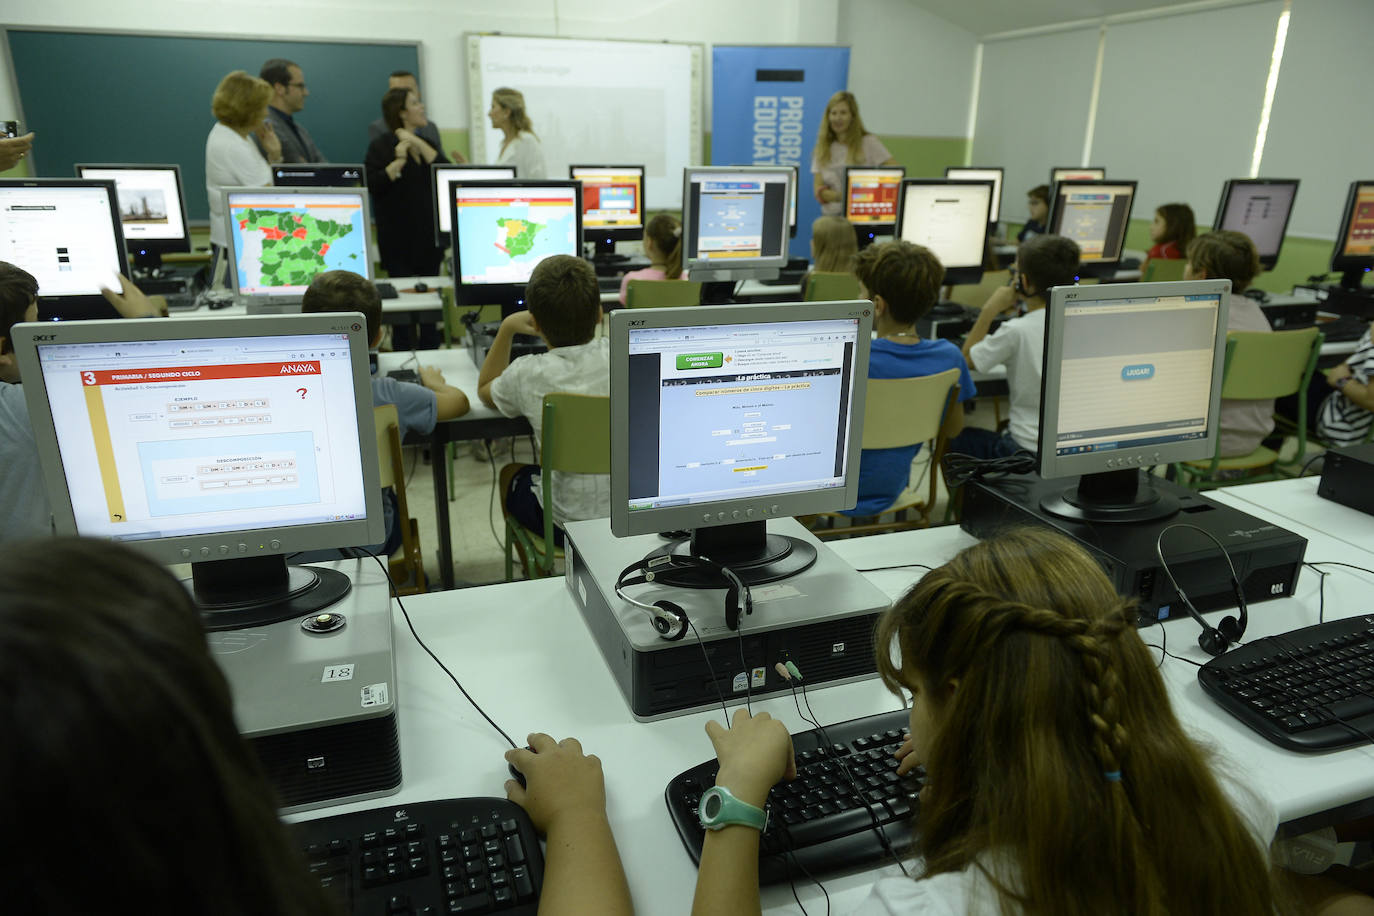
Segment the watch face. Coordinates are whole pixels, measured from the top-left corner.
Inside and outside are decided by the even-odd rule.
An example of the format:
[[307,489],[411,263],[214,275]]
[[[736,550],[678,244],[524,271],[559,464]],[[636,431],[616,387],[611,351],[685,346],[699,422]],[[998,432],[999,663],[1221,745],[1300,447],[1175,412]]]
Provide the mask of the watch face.
[[718,816],[723,805],[723,801],[719,795],[711,794],[704,799],[703,808],[704,816],[709,819],[713,819]]

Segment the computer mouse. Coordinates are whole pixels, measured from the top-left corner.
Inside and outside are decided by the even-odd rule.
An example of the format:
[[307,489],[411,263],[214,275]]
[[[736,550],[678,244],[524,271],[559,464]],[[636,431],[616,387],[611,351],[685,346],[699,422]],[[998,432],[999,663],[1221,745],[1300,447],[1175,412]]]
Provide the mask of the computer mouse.
[[[524,789],[527,785],[527,781],[525,775],[515,767],[513,763],[508,763],[508,769],[512,778],[516,780]],[[534,754],[534,749],[527,745],[525,749]]]
[[423,293],[429,291],[429,286],[423,282],[416,282],[413,287],[414,292],[419,293]]

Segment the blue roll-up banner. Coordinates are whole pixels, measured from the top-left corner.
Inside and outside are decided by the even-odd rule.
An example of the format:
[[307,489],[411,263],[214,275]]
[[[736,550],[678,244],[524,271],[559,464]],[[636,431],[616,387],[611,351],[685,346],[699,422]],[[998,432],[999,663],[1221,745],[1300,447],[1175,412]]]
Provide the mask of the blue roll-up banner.
[[814,180],[810,173],[811,158],[828,100],[836,92],[846,88],[850,51],[845,47],[744,46],[714,46],[713,71],[711,165],[797,165],[799,172],[797,233],[789,248],[792,257],[808,257],[812,222],[820,215],[820,206],[812,191]]

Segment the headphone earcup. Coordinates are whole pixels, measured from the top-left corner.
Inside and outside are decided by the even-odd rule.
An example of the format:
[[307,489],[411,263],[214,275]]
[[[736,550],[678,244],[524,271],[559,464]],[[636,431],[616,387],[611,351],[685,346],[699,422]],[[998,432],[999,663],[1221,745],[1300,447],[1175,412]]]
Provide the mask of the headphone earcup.
[[1229,616],[1224,618],[1220,621],[1217,629],[1228,643],[1237,641],[1242,636],[1242,631],[1239,623],[1236,617]]
[[1229,640],[1220,630],[1210,627],[1205,627],[1198,637],[1199,646],[1210,655],[1218,656],[1224,653],[1229,646]]
[[652,620],[653,627],[659,634],[661,638],[667,641],[675,641],[681,639],[687,631],[688,625],[688,618],[684,610],[673,602],[662,600],[654,603],[654,607],[658,608],[661,613],[654,616]]

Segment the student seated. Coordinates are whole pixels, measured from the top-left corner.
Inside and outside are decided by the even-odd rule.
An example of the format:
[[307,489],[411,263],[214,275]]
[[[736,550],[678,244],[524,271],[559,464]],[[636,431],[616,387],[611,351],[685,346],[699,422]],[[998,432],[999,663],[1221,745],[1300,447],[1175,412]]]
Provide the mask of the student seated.
[[1049,199],[1050,189],[1048,185],[1043,184],[1032,188],[1027,193],[1028,219],[1017,235],[1017,242],[1021,243],[1032,237],[1046,233],[1049,210]]
[[831,215],[822,215],[813,222],[810,246],[812,264],[801,279],[801,288],[804,294],[811,272],[852,274],[855,270],[855,260],[858,255],[857,237],[854,227],[843,216]]
[[[447,383],[439,370],[422,366],[418,368],[420,384],[397,380],[383,374],[374,374],[371,381],[373,405],[395,404],[397,411],[399,432],[403,442],[411,431],[424,436],[433,431],[436,422],[462,416],[471,408],[465,393]],[[381,299],[375,286],[363,276],[344,270],[331,270],[318,275],[304,293],[302,308],[303,313],[359,312],[365,317],[370,346],[373,351],[379,346],[383,331]],[[383,492],[383,509],[386,522],[386,541],[363,549],[377,556],[388,557],[400,547],[402,532],[395,492],[387,487]],[[316,551],[301,562],[338,558],[337,551]]]
[[665,280],[688,279],[682,268],[682,224],[677,216],[661,212],[650,219],[645,228],[643,246],[644,254],[650,259],[650,267],[624,273],[621,280],[619,298],[620,306],[626,305],[628,282],[635,279],[661,281]]
[[6,824],[25,825],[23,839],[10,848],[0,885],[7,910],[24,913],[175,912],[222,916],[251,913],[275,916],[340,913],[277,818],[278,801],[253,752],[237,731],[229,685],[208,651],[200,617],[187,589],[162,567],[134,550],[96,539],[42,538],[7,545],[0,559],[6,599],[0,602],[0,725],[5,735],[0,765],[10,785],[0,798],[0,815]]
[[[30,273],[12,264],[0,260],[0,542],[52,534],[51,513],[25,398],[12,342],[12,327],[15,323],[38,320],[38,282]],[[102,289],[106,298],[124,318],[157,317],[161,313],[133,284],[121,275],[122,293]]]
[[[964,342],[963,353],[972,370],[984,372],[1005,365],[1010,402],[1009,431],[1001,432],[969,427],[949,443],[948,451],[980,458],[1006,457],[1021,451],[1035,453],[1038,447],[1039,409],[1045,327],[1044,311],[1052,287],[1075,284],[1080,250],[1072,240],[1056,235],[1035,235],[1020,245],[1011,285],[997,289],[985,304]],[[1025,314],[1005,320],[992,335],[987,334],[993,320],[1016,308],[1019,299]]]
[[[1183,276],[1184,280],[1230,279],[1232,286],[1227,331],[1270,332],[1271,327],[1259,304],[1243,294],[1260,270],[1258,253],[1250,238],[1241,232],[1222,230],[1197,236],[1187,246],[1187,259]],[[1274,399],[1241,400],[1224,398],[1220,403],[1219,426],[1219,451],[1222,458],[1249,455],[1274,428]]]
[[1307,401],[1307,419],[1309,428],[1327,444],[1338,447],[1360,444],[1366,440],[1374,423],[1374,342],[1371,338],[1371,329],[1367,328],[1352,354],[1338,366],[1314,373],[1307,391],[1277,400],[1275,411],[1292,422],[1297,423],[1297,397],[1305,397]]
[[[864,294],[873,301],[875,338],[871,343],[868,376],[874,379],[894,379],[930,376],[956,367],[959,371],[960,403],[976,395],[965,358],[954,344],[946,340],[924,340],[916,333],[916,322],[937,303],[944,270],[936,256],[926,248],[901,240],[872,245],[858,254],[855,269]],[[912,463],[921,445],[862,450],[857,505],[843,514],[853,517],[874,516],[890,506],[908,485]],[[949,410],[944,422],[944,433],[953,438],[963,427],[963,409],[956,404]]]
[[1190,205],[1183,203],[1170,203],[1157,207],[1150,231],[1150,236],[1153,243],[1141,265],[1142,272],[1151,259],[1176,260],[1185,258],[1188,247],[1197,234],[1194,215]]
[[[557,392],[602,396],[609,395],[609,339],[594,337],[601,315],[598,284],[591,266],[581,258],[565,255],[548,257],[534,268],[526,288],[527,309],[504,318],[479,374],[479,398],[508,417],[525,417],[531,424],[537,444],[542,441],[543,398],[547,394]],[[556,545],[563,545],[563,523],[610,516],[609,474],[556,474],[552,482],[553,512]],[[531,531],[542,533],[547,506],[543,506],[539,466],[510,464],[501,473],[504,512]],[[549,352],[510,359],[511,342],[516,333],[538,335],[546,342]]]

